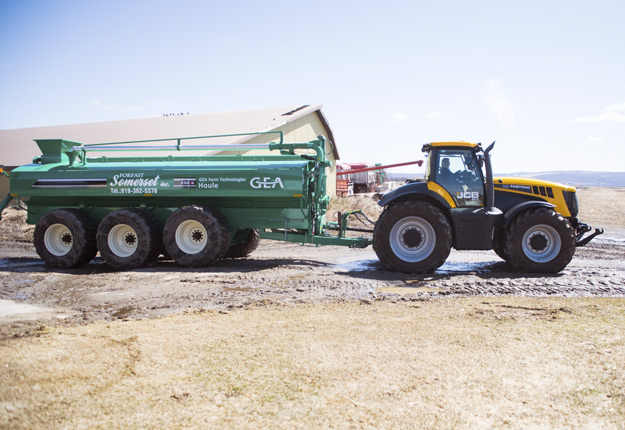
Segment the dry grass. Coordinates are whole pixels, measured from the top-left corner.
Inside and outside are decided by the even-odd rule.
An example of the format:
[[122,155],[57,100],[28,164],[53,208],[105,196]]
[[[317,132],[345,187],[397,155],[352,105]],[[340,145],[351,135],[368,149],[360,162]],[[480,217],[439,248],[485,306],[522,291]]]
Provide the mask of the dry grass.
[[5,339],[0,346],[0,428],[454,428],[624,428],[625,411],[625,299],[569,299],[473,298],[408,304],[386,303],[255,307],[228,313],[200,312],[155,320],[133,321],[55,329],[45,328],[31,338]]
[[18,210],[11,207],[5,209],[2,213],[2,218],[0,221],[0,240],[32,241],[34,230],[34,226],[28,225],[25,223],[26,219],[26,211],[22,210]]
[[594,227],[605,226],[625,227],[625,188],[578,187],[578,198],[580,209],[579,217],[582,221],[591,223]]
[[327,218],[330,221],[338,221],[337,214],[339,212],[344,213],[348,211],[361,210],[371,219],[375,221],[382,212],[382,208],[377,203],[378,200],[370,194],[358,194],[350,197],[331,197],[330,204],[328,209]]

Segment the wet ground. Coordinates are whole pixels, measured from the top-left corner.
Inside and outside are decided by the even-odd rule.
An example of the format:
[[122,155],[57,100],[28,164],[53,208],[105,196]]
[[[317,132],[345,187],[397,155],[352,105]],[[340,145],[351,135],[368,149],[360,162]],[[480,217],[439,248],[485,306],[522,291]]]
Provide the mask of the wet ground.
[[4,242],[0,247],[0,325],[14,334],[40,323],[71,324],[102,320],[149,318],[180,312],[208,309],[227,310],[255,304],[280,303],[318,303],[330,301],[371,301],[375,300],[404,301],[475,295],[576,296],[625,297],[625,230],[613,228],[584,248],[578,248],[571,264],[561,273],[553,275],[536,275],[517,272],[492,251],[453,251],[445,264],[432,275],[406,275],[383,270],[372,249],[350,249],[342,247],[314,247],[271,241],[262,241],[260,247],[247,259],[219,261],[207,268],[191,269],[179,267],[172,261],[161,260],[149,267],[125,272],[114,272],[98,258],[82,268],[69,270],[51,269],[41,261],[28,242]]

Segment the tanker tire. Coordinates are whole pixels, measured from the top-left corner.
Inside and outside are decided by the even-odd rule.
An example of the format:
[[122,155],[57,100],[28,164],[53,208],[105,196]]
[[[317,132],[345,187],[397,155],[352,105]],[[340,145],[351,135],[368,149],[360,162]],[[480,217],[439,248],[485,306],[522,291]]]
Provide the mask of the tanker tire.
[[167,220],[163,232],[163,240],[168,255],[176,261],[179,265],[187,267],[199,267],[207,265],[219,257],[223,249],[224,232],[219,221],[211,210],[199,205],[191,205],[178,208]]
[[539,273],[556,273],[564,269],[569,263],[574,255],[576,246],[574,230],[568,221],[561,215],[549,208],[540,208],[522,213],[514,219],[505,236],[504,249],[509,258],[509,262],[520,271]]
[[84,211],[76,209],[58,209],[47,213],[40,219],[35,228],[34,235],[34,245],[37,253],[43,261],[53,268],[72,268],[81,266],[89,262],[95,257],[97,250],[95,238],[96,234],[95,225],[91,219]]
[[245,239],[238,243],[231,245],[230,246],[225,256],[227,258],[241,258],[246,257],[252,253],[253,251],[257,249],[260,243],[259,231],[256,229],[246,229],[247,234]]
[[139,267],[149,265],[156,261],[161,251],[162,245],[158,223],[151,215],[142,210],[131,208],[117,210],[108,214],[101,222],[98,228],[96,238],[100,254],[106,263],[113,268],[119,270],[129,270]]
[[221,237],[221,245],[218,254],[216,258],[225,258],[231,242],[231,238],[230,229],[227,220],[218,210],[214,209],[206,209],[211,212],[218,222],[219,228],[218,226],[219,233]]
[[450,224],[441,210],[429,203],[421,201],[404,201],[392,205],[386,208],[376,223],[373,236],[373,248],[384,267],[388,270],[406,273],[432,273],[445,262],[450,252],[452,243],[452,236]]

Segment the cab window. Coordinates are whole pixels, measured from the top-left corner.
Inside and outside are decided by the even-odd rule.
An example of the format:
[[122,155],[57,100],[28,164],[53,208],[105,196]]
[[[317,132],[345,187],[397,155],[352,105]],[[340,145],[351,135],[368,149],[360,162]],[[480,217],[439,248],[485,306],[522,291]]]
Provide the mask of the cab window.
[[437,164],[435,181],[449,192],[454,199],[458,207],[464,207],[483,206],[484,202],[484,186],[482,173],[480,169],[474,152],[469,149],[441,149],[438,154]]

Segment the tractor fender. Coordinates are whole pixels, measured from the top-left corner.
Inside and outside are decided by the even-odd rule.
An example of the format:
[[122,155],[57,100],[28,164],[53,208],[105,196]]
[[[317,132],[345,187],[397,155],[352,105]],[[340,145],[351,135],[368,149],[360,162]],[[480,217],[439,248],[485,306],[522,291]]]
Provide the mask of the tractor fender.
[[507,229],[512,221],[516,216],[522,212],[532,208],[537,208],[541,207],[548,208],[553,208],[556,206],[548,202],[540,201],[529,201],[520,203],[512,207],[504,213],[501,226],[503,229]]
[[428,189],[427,183],[423,182],[414,182],[401,186],[401,187],[384,194],[378,202],[379,205],[383,207],[387,206],[392,203],[398,201],[425,197],[438,203],[444,208],[448,209],[450,206],[446,200],[438,194]]

